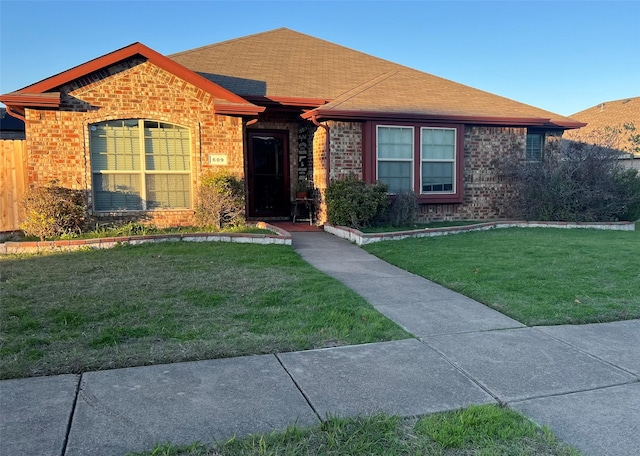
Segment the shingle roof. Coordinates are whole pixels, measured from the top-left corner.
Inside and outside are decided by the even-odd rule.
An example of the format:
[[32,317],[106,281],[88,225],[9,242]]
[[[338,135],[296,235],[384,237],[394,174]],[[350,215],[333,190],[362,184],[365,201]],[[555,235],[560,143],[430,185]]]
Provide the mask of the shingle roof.
[[[624,124],[633,123],[637,129],[636,133],[640,132],[640,97],[634,97],[617,100],[604,102],[592,107],[572,115],[571,117],[582,122],[586,122],[588,124],[579,130],[568,132],[565,134],[565,138],[573,140],[579,140],[591,142],[601,140],[606,129],[618,129],[623,128]],[[621,150],[630,150],[631,143],[629,142],[627,133],[621,133],[617,147]]]
[[348,111],[353,112],[407,113],[439,116],[508,117],[544,119],[554,124],[573,128],[581,126],[572,119],[429,74],[285,28],[275,30],[231,40],[167,56],[168,57],[240,96],[263,96],[268,98],[293,97],[325,100],[333,102],[321,107],[318,111],[325,114]]

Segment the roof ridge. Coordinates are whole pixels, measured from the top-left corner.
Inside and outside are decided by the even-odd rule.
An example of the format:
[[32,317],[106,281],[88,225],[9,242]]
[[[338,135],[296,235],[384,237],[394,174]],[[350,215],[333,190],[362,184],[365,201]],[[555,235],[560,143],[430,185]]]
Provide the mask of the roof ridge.
[[167,55],[167,57],[172,58],[176,56],[180,56],[190,54],[190,53],[233,43],[242,41],[248,39],[257,37],[263,35],[271,34],[275,32],[282,31],[291,31],[296,33],[300,33],[285,27],[281,27],[274,29],[243,36],[205,45],[190,49]]

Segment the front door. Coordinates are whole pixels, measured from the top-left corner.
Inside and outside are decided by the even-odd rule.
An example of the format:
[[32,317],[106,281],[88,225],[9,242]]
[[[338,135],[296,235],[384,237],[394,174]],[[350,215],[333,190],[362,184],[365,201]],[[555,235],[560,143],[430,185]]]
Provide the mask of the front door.
[[288,146],[288,131],[263,130],[248,131],[248,167],[249,217],[290,217],[290,200]]

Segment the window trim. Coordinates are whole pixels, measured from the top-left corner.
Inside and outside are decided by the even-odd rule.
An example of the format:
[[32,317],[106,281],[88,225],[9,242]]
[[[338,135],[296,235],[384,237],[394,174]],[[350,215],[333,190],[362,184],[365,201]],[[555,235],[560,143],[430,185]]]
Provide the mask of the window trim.
[[[373,120],[366,122],[363,129],[363,177],[368,182],[375,182],[377,178],[377,126],[391,126],[410,127],[414,128],[413,188],[418,204],[448,204],[464,202],[464,146],[465,124],[434,122],[397,121],[389,119],[377,121]],[[456,141],[454,183],[455,191],[451,193],[422,193],[416,190],[421,190],[421,149],[421,128],[448,128],[456,130]]]
[[[191,129],[185,125],[143,117],[138,118],[121,118],[100,120],[87,123],[88,142],[89,174],[91,181],[91,192],[92,200],[96,202],[96,189],[94,185],[94,175],[137,175],[140,180],[140,189],[141,209],[93,209],[92,213],[132,213],[165,211],[193,211],[194,199],[192,178],[193,174],[193,145]],[[112,170],[94,169],[93,158],[91,147],[92,126],[113,122],[133,120],[138,122],[138,133],[140,169],[134,170]],[[186,130],[188,135],[188,150],[189,170],[148,170],[146,163],[148,155],[145,146],[146,139],[145,130],[145,122],[155,122],[159,124],[166,124]],[[189,184],[189,196],[188,207],[167,207],[149,208],[147,198],[147,179],[148,175],[187,175]]]

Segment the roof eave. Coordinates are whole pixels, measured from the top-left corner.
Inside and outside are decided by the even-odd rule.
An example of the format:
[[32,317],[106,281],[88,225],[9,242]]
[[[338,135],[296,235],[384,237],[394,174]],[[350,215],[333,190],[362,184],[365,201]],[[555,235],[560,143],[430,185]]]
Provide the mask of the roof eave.
[[253,103],[262,104],[272,104],[289,107],[312,108],[316,108],[328,103],[333,100],[321,98],[295,97],[273,96],[243,95],[242,96],[243,98]]
[[251,104],[235,105],[214,103],[214,113],[222,115],[241,115],[256,116],[261,113],[265,111],[265,107],[258,106]]
[[0,95],[0,102],[1,102],[8,106],[33,107],[58,108],[60,107],[61,97],[59,92],[50,92],[46,94],[36,93],[13,93]]
[[410,112],[355,111],[347,110],[331,110],[316,109],[306,112],[301,115],[304,119],[311,119],[364,120],[427,121],[443,121],[465,123],[471,123],[487,125],[549,127],[563,128],[567,129],[578,128],[586,125],[580,122],[571,121],[563,122],[553,121],[548,118],[535,117],[495,116],[462,115],[430,114]]

